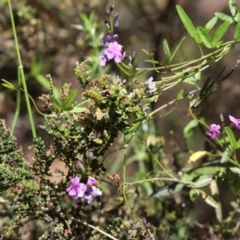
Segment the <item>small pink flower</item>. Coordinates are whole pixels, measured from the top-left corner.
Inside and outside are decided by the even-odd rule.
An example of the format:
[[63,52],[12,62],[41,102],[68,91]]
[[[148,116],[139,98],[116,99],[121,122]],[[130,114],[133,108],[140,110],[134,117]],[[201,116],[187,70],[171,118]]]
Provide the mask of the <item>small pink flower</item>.
[[89,178],[88,176],[88,179],[87,184],[93,186],[91,185],[96,185],[98,183],[96,179],[90,176]]
[[124,57],[122,51],[123,48],[122,45],[121,45],[116,42],[111,42],[110,44],[109,42],[108,48],[106,50],[106,55],[109,60],[113,59],[116,63],[122,62],[121,61],[123,58]]
[[208,134],[212,139],[216,139],[220,133],[220,129],[221,129],[220,125],[215,124],[211,124],[210,127],[209,133]]
[[230,120],[237,129],[240,129],[240,119],[236,119],[236,118],[230,115],[229,114],[229,118]]

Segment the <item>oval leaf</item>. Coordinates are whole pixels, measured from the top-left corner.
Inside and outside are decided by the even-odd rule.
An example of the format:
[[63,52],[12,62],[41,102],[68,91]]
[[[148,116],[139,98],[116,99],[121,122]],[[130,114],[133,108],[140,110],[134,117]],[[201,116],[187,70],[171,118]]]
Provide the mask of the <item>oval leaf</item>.
[[194,153],[190,156],[190,157],[188,161],[188,163],[193,163],[199,160],[203,157],[207,155],[209,153],[206,151],[198,151]]
[[195,129],[198,125],[198,121],[194,119],[190,121],[185,127],[183,133],[184,131],[184,137],[186,138],[190,137]]
[[198,32],[201,39],[203,43],[206,47],[211,49],[212,47],[212,40],[208,33],[204,28],[200,27],[198,27]]
[[224,35],[231,23],[229,22],[225,22],[221,24],[216,31],[214,35],[212,43],[213,47],[216,47],[219,43],[223,35]]
[[216,24],[218,17],[216,16],[212,18],[204,27],[206,30],[207,31],[209,32],[214,26]]

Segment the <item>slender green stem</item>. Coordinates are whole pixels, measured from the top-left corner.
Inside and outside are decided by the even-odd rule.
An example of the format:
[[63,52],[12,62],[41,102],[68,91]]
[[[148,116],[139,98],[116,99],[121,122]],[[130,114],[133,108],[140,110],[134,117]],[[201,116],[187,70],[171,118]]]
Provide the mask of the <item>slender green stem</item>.
[[[126,163],[127,155],[126,157],[127,153],[127,143],[124,150],[124,157],[123,172],[123,196],[126,204],[128,204],[126,194],[126,183],[125,185],[126,179]],[[124,137],[124,142],[126,142],[125,139],[125,134]]]
[[[28,95],[28,90],[27,88],[25,76],[23,68],[21,56],[18,42],[15,24],[14,20],[12,7],[11,2],[11,0],[8,0],[8,4],[10,15],[11,22],[12,26],[13,33],[15,44],[16,52],[18,60],[18,64],[19,64],[18,68],[19,72],[19,77],[23,86],[28,113],[29,119],[33,137],[35,138],[36,136],[36,131],[32,113],[31,108],[30,101]],[[18,116],[17,113],[15,114],[16,118]],[[19,109],[15,110],[18,111],[19,111]],[[19,105],[20,107],[20,103],[18,103]],[[14,121],[16,121],[15,118]],[[13,123],[16,124],[16,123],[17,122]]]
[[[15,94],[17,94],[16,103],[16,109],[14,115],[14,117],[12,123],[12,129],[13,133],[17,122],[17,121],[20,111],[21,95],[21,91],[17,89],[17,93]],[[21,83],[21,79],[20,70],[18,67],[18,85],[19,87]]]

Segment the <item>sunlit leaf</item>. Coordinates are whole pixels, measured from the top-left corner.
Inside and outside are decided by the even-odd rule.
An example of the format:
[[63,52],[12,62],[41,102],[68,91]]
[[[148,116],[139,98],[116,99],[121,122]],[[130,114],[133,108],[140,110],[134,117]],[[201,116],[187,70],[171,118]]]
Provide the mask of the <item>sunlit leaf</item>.
[[194,181],[194,187],[197,188],[201,188],[209,185],[213,180],[212,176],[208,177],[210,176],[204,176],[200,177],[195,183]]
[[240,177],[240,169],[237,167],[230,167],[229,169],[234,173],[239,175]]
[[228,1],[229,5],[230,11],[233,17],[236,15],[238,9],[236,0],[230,0]]
[[176,5],[177,11],[182,22],[185,28],[188,32],[190,36],[194,39],[195,39],[196,42],[200,43],[198,36],[197,30],[196,29],[193,24],[191,20],[181,6],[177,5],[177,7]]
[[7,88],[12,90],[16,90],[13,84],[8,81],[4,79],[1,79],[3,83],[2,82],[2,86],[3,86]]
[[235,29],[234,34],[234,38],[236,41],[240,41],[240,21],[238,21],[238,22]]
[[212,40],[210,36],[207,31],[203,28],[202,27],[198,27],[198,29],[197,27],[198,33],[203,43],[206,47],[211,49],[212,47]]
[[216,16],[212,18],[204,27],[206,30],[207,31],[209,32],[214,26],[216,23],[218,19],[218,17]]
[[232,17],[220,12],[216,12],[215,15],[216,16],[220,19],[225,22],[226,21],[230,22],[231,24],[233,21]]
[[198,189],[194,190],[199,194],[197,195],[201,195],[204,201],[211,206],[215,208],[218,208],[219,206],[219,204],[210,196],[203,191]]
[[221,24],[216,31],[213,38],[212,45],[214,47],[216,47],[219,43],[219,42],[221,39],[223,35],[224,35],[231,23],[229,22],[225,22]]
[[194,153],[193,153],[190,157],[188,161],[188,163],[193,163],[199,160],[203,157],[209,154],[208,153],[207,151],[198,151]]

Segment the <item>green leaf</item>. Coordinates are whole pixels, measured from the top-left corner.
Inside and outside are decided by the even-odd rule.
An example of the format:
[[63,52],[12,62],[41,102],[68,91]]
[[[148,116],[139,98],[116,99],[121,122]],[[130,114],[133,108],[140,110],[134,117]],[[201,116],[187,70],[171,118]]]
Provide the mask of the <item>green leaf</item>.
[[208,166],[206,167],[202,167],[195,170],[194,173],[200,175],[204,174],[207,175],[215,175],[221,173],[223,173],[226,169],[226,167],[212,166]]
[[238,7],[237,6],[236,0],[229,0],[228,3],[229,1],[229,5],[230,11],[233,17],[236,15]]
[[158,198],[162,197],[166,197],[181,191],[185,186],[184,184],[180,183],[175,183],[168,186],[162,187],[157,193],[153,195],[153,197]]
[[237,167],[230,167],[229,169],[234,173],[240,175],[240,169]]
[[62,107],[64,109],[62,110],[67,109],[70,107],[71,107],[71,106],[75,99],[78,93],[78,91],[79,90],[75,89],[71,91],[68,97],[65,101]]
[[203,43],[206,47],[211,49],[212,47],[212,40],[208,33],[204,28],[200,27],[197,28],[198,32],[198,33]]
[[2,86],[3,86],[7,88],[12,90],[16,90],[15,86],[11,83],[8,81],[4,79],[1,79],[3,83],[2,82]]
[[181,6],[178,5],[176,6],[178,14],[185,28],[188,32],[191,37],[198,43],[200,43],[198,36],[198,34],[196,29],[193,24],[191,20]]
[[233,21],[232,17],[220,12],[216,12],[215,15],[216,16],[220,19],[225,22],[227,21],[231,23],[233,22]]
[[181,45],[185,38],[186,37],[183,37],[175,49],[173,53],[170,58],[170,63],[172,61],[174,57]]
[[147,51],[148,50],[143,49],[141,50],[148,55],[152,54]]
[[178,100],[182,99],[182,98],[184,94],[184,89],[181,89],[177,95],[176,99]]
[[224,35],[231,23],[229,22],[225,22],[221,24],[216,31],[213,38],[212,45],[214,47],[215,47],[219,44],[222,37]]
[[228,149],[226,149],[223,154],[221,159],[220,163],[226,163],[229,159],[229,153]]
[[237,143],[234,135],[231,129],[227,127],[225,127],[225,132],[226,132],[229,139],[231,145],[234,151],[237,147]]
[[137,72],[133,77],[134,78],[140,77],[141,76],[145,74],[148,70],[141,70]]
[[240,139],[239,139],[236,144],[236,149],[239,149],[240,147]]
[[183,82],[186,83],[190,84],[195,85],[198,83],[199,83],[199,82],[201,78],[201,71],[198,71],[193,75],[184,79]]
[[218,19],[218,17],[216,16],[212,18],[204,27],[204,29],[208,32],[213,28],[216,23]]
[[237,42],[238,41],[240,40],[240,21],[238,21],[238,22],[235,29],[234,34],[234,38]]
[[170,63],[170,59],[171,55],[170,51],[169,46],[166,39],[164,39],[163,42],[163,49],[166,60],[168,64]]
[[213,180],[212,176],[208,177],[210,176],[204,176],[200,177],[195,183],[194,181],[194,188],[201,188],[209,185]]
[[183,131],[184,135],[185,138],[189,138],[197,127],[199,123],[198,122],[198,121],[194,119],[190,121],[185,127]]
[[141,123],[137,122],[133,124],[132,123],[131,127],[130,127],[123,131],[124,135],[127,135],[131,133],[135,132]]
[[194,202],[195,201],[197,196],[198,196],[198,194],[195,189],[191,189],[189,192],[189,196],[192,202]]
[[58,109],[58,110],[62,110],[62,106],[58,98],[54,98],[53,104],[54,102],[54,107]]
[[203,199],[206,203],[215,208],[218,208],[219,206],[219,204],[210,196],[203,191],[198,189],[199,190],[196,190],[197,193],[202,196]]
[[190,108],[196,107],[200,105],[198,104],[201,104],[202,100],[201,102],[201,99],[197,98],[199,99],[191,99],[190,102]]
[[159,61],[155,60],[147,60],[143,61],[146,62],[154,64],[159,64]]
[[82,107],[75,107],[70,110],[66,112],[73,113],[78,113],[85,112],[86,108]]

